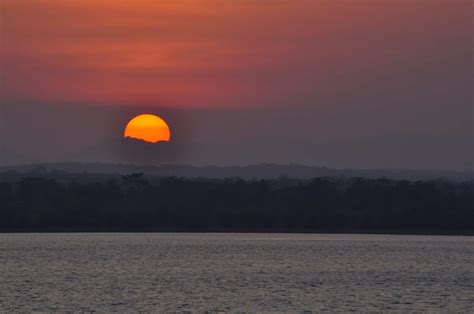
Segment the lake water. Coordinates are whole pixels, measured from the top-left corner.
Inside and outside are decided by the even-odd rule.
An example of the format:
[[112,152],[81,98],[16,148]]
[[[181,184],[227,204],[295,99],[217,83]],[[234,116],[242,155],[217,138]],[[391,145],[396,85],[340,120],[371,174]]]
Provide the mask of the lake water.
[[474,312],[474,237],[355,235],[229,234],[124,234],[0,234],[0,312],[39,311],[47,312],[68,311],[134,312],[141,311],[327,311],[333,312],[360,311],[379,311]]

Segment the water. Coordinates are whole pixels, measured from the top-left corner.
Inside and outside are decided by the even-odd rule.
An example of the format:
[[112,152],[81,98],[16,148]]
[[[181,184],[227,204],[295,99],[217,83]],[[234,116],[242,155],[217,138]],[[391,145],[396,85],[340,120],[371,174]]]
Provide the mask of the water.
[[0,234],[0,312],[39,311],[47,312],[68,311],[134,312],[141,311],[302,311],[308,310],[337,312],[356,311],[379,311],[474,312],[474,237],[338,235],[238,234],[125,234]]

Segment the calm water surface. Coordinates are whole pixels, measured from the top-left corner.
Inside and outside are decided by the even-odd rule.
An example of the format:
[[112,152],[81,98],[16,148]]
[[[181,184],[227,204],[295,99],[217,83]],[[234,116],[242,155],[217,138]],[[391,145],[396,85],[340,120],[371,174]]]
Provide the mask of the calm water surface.
[[139,311],[319,311],[342,312],[351,311],[412,311],[473,313],[474,304],[474,237],[335,235],[239,234],[125,234],[0,234],[0,312],[39,311],[47,312],[70,311],[134,312]]

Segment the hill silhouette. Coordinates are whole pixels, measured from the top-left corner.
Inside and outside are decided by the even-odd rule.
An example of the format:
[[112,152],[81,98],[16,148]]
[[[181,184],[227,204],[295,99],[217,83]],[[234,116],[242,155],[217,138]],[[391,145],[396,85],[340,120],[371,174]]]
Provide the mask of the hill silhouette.
[[[130,141],[124,140],[117,143],[116,150],[123,156],[127,157],[130,162],[117,164],[109,163],[54,163],[28,164],[21,166],[0,167],[0,171],[15,171],[25,176],[39,167],[51,171],[67,172],[71,174],[80,173],[113,174],[126,174],[134,172],[144,173],[149,176],[172,176],[194,178],[200,177],[211,178],[227,178],[232,177],[246,179],[273,179],[281,177],[300,179],[308,179],[316,177],[333,176],[374,178],[385,178],[409,180],[431,180],[441,178],[458,181],[474,179],[474,171],[470,170],[462,171],[435,170],[397,169],[342,169],[291,164],[258,164],[243,166],[196,166],[184,164],[172,164],[173,158],[181,154],[181,149],[172,143],[159,143],[152,145],[138,141]],[[154,161],[163,160],[159,166],[154,166]],[[142,164],[136,162],[137,159],[142,159]]]

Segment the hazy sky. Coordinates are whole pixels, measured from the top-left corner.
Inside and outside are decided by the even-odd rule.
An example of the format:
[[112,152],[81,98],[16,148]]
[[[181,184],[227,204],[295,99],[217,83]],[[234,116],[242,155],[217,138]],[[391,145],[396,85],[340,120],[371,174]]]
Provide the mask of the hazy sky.
[[337,167],[385,167],[462,169],[473,168],[473,2],[469,0],[285,0],[194,0],[184,1],[134,0],[0,0],[1,20],[0,41],[2,162],[28,161],[98,160],[115,162],[121,158],[107,151],[109,143],[119,140],[125,122],[135,114],[149,112],[159,114],[170,122],[174,142],[185,148],[175,161],[202,164],[242,164],[258,162],[300,163]]

